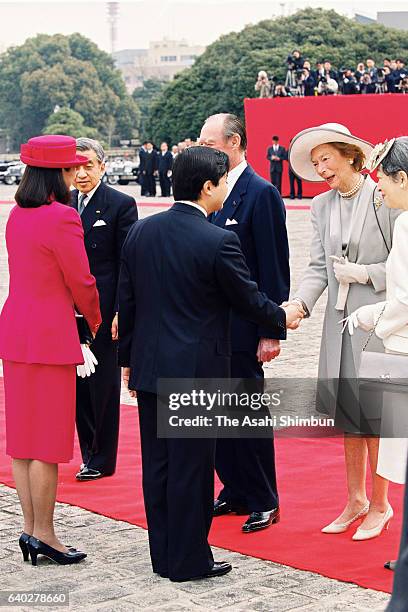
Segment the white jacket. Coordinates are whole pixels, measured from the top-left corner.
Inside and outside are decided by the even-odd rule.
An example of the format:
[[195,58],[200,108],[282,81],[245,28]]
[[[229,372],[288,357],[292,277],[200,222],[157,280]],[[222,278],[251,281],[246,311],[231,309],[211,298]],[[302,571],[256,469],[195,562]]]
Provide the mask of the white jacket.
[[408,211],[404,211],[395,221],[392,249],[386,263],[386,300],[372,305],[364,306],[358,310],[358,318],[367,328],[373,328],[378,319],[375,334],[382,339],[386,350],[408,354]]

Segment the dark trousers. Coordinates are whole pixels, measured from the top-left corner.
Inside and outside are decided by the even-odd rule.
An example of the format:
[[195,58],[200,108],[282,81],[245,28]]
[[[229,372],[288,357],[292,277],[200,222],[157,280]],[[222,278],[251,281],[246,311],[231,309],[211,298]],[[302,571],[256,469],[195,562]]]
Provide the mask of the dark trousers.
[[302,199],[302,180],[298,177],[291,171],[289,171],[290,193],[290,198],[293,199],[295,198],[295,182],[297,186],[297,195],[298,199]]
[[154,175],[150,173],[145,173],[147,174],[142,174],[141,184],[143,193],[143,195],[156,196],[156,184],[155,177]]
[[159,178],[161,191],[161,195],[165,197],[170,197],[171,182],[170,178],[167,176],[167,172],[159,172]]
[[271,182],[278,190],[280,194],[281,192],[282,176],[282,172],[274,170],[270,172]]
[[[216,452],[216,470],[219,477],[224,486],[217,498],[223,501],[227,501],[236,505],[244,507],[250,512],[270,510],[279,506],[276,478],[273,432],[271,428],[271,438],[257,439],[238,438],[234,439],[217,439]],[[248,352],[238,352],[232,354],[231,369],[231,378],[263,378],[263,370],[255,355]]]
[[157,395],[138,390],[139,421],[141,438],[144,500],[147,520],[151,560],[153,571],[175,580],[182,580],[203,575],[211,569],[214,563],[212,552],[207,540],[212,520],[213,507],[215,439],[158,439],[157,434],[157,413],[156,409]]
[[117,364],[117,343],[112,341],[108,336],[97,336],[91,348],[98,361],[94,374],[84,379],[77,377],[76,423],[83,461],[89,468],[98,470],[105,474],[111,474],[115,473],[117,455],[119,428],[120,400],[120,369]]
[[396,567],[392,595],[391,599],[387,608],[387,612],[407,612],[408,608],[408,485],[408,465],[405,488],[404,505],[404,510],[402,530],[398,562]]

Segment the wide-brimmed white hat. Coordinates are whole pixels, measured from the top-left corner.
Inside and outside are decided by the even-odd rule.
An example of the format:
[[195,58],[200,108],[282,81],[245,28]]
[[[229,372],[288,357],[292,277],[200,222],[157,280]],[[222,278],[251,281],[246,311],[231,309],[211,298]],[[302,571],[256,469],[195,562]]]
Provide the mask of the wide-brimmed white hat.
[[363,152],[366,158],[369,158],[374,148],[372,144],[351,134],[348,128],[341,124],[335,123],[327,123],[319,126],[306,129],[298,133],[292,140],[289,150],[289,161],[294,173],[302,179],[312,182],[325,182],[317,173],[311,161],[311,151],[318,145],[335,142],[349,143],[358,146]]

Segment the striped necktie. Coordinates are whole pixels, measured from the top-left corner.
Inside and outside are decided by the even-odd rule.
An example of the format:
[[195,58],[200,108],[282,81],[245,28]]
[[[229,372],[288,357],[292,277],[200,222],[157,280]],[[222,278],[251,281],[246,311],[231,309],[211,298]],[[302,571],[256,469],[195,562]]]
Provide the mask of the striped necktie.
[[86,205],[85,202],[88,197],[87,194],[83,194],[83,193],[79,196],[78,203],[78,212],[81,217]]

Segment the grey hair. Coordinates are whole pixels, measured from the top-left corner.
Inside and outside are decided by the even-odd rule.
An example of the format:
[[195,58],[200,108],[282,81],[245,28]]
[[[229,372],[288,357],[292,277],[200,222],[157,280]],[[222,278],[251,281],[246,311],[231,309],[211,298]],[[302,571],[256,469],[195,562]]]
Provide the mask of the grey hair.
[[396,139],[389,152],[382,161],[381,168],[385,175],[391,176],[396,180],[398,172],[403,171],[408,175],[408,136],[403,136]]
[[244,125],[242,121],[235,115],[228,113],[221,113],[210,116],[206,119],[205,124],[211,119],[220,117],[223,118],[223,131],[224,139],[227,140],[234,135],[237,134],[239,135],[241,140],[240,145],[241,150],[246,151],[247,147],[247,139],[246,130]]
[[105,158],[105,153],[103,148],[99,141],[89,138],[84,137],[76,138],[76,146],[77,150],[82,152],[91,150],[95,152],[97,157],[98,161],[102,163]]

